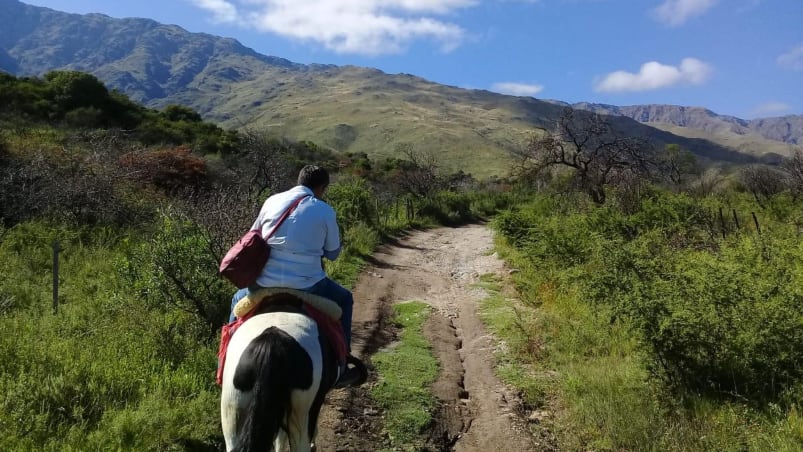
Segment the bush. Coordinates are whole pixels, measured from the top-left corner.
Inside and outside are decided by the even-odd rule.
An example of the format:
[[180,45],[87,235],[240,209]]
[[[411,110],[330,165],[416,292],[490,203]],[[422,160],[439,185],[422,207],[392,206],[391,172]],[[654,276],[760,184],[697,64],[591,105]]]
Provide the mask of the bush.
[[330,186],[327,192],[327,200],[337,214],[340,227],[344,229],[350,229],[361,223],[377,226],[378,220],[376,208],[376,198],[365,180],[352,176],[341,178]]
[[598,297],[607,291],[606,301],[615,303],[635,324],[653,354],[655,367],[675,386],[696,392],[744,397],[756,401],[777,401],[785,392],[803,381],[803,371],[798,364],[803,361],[803,319],[799,314],[803,308],[803,291],[798,289],[803,281],[801,248],[795,241],[770,239],[761,244],[750,237],[736,237],[723,244],[718,254],[700,251],[669,252],[653,235],[636,241],[617,252],[612,250],[603,257],[603,271],[594,278],[593,284],[613,290],[596,291]]
[[638,210],[628,215],[613,207],[569,208],[558,200],[539,198],[527,206],[500,214],[494,223],[503,236],[549,278],[550,284],[564,284],[563,290],[579,291],[587,302],[610,309],[611,322],[621,320],[632,327],[647,351],[653,373],[668,382],[673,389],[716,397],[730,397],[760,403],[799,403],[797,392],[803,385],[803,318],[803,252],[795,226],[777,222],[779,218],[798,218],[789,208],[774,217],[769,213],[761,236],[747,229],[729,229],[725,239],[720,239],[712,224],[709,201],[701,202],[683,194],[657,192],[642,201]]
[[210,247],[210,238],[207,233],[180,213],[169,208],[161,212],[157,230],[149,240],[131,245],[126,257],[118,265],[118,272],[131,288],[138,298],[151,308],[167,312],[176,310],[191,313],[200,324],[205,325],[201,338],[212,339],[228,317],[230,307],[228,301],[235,289],[226,281],[217,275],[218,262]]
[[92,128],[100,126],[104,123],[104,115],[102,111],[95,107],[81,107],[69,111],[65,115],[64,119],[67,124],[73,127],[82,128]]
[[582,264],[590,258],[599,238],[596,232],[589,228],[587,217],[581,214],[567,214],[547,213],[552,205],[553,201],[541,200],[522,209],[504,212],[495,219],[495,225],[515,247],[531,257],[533,261],[548,265],[556,265],[562,267]]
[[653,359],[652,368],[675,388],[718,396],[728,395],[758,401],[778,401],[784,393],[803,381],[803,370],[798,366],[803,357],[803,321],[798,314],[803,307],[803,292],[797,289],[803,280],[801,249],[793,240],[766,237],[760,242],[749,236],[733,236],[719,245],[718,253],[697,249],[673,249],[660,228],[629,242],[610,242],[604,246],[594,271],[587,282],[586,291],[594,302],[613,305],[617,316],[626,316],[634,324]]
[[144,183],[157,187],[169,193],[175,192],[179,190],[197,190],[206,186],[207,168],[204,158],[193,156],[189,148],[180,146],[140,152],[130,152],[120,157],[119,164],[125,169],[129,171],[129,178]]
[[442,191],[429,198],[419,200],[420,206],[417,213],[422,216],[431,218],[437,223],[447,225],[455,225],[465,223],[474,217],[471,208],[471,200],[469,195],[450,191]]
[[[203,345],[204,327],[195,319],[177,309],[162,315],[162,310],[149,309],[131,295],[131,291],[117,280],[113,264],[120,256],[99,233],[78,233],[37,223],[23,223],[7,232],[0,246],[0,257],[6,264],[0,270],[0,299],[6,294],[13,294],[19,305],[0,315],[0,331],[9,332],[0,336],[0,421],[0,447],[4,450],[65,450],[108,449],[113,444],[128,450],[165,450],[171,447],[177,448],[181,440],[218,444],[217,392],[213,382],[215,360],[213,347]],[[55,237],[62,241],[60,306],[58,315],[53,315],[50,305],[51,254],[50,245]],[[123,429],[122,418],[137,419]]]

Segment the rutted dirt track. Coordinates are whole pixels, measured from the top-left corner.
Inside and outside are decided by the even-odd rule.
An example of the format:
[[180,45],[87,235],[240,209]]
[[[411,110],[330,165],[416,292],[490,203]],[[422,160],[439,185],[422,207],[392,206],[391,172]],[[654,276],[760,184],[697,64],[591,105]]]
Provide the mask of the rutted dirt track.
[[[360,276],[354,291],[355,299],[353,353],[370,363],[370,358],[377,350],[393,341],[395,333],[388,320],[393,303],[411,300],[425,301],[436,309],[425,327],[425,334],[432,344],[441,368],[438,381],[433,385],[433,392],[440,402],[435,424],[430,433],[429,446],[431,450],[458,451],[528,451],[537,449],[526,425],[520,417],[521,405],[516,393],[501,383],[493,372],[493,344],[477,315],[478,302],[486,295],[483,290],[472,286],[484,273],[504,273],[503,262],[492,253],[492,232],[484,224],[456,228],[442,228],[414,232],[380,249]],[[321,419],[317,444],[320,451],[373,450],[388,448],[388,443],[381,431],[381,412],[370,404],[366,389],[376,381],[373,374],[368,383],[361,388],[334,391],[330,394]]]

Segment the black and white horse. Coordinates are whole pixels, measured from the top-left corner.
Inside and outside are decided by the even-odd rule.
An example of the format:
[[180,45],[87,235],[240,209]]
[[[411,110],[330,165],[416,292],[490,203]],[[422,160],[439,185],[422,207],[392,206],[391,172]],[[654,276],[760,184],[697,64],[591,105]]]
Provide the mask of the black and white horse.
[[317,323],[303,312],[301,300],[291,295],[282,294],[263,304],[258,313],[243,323],[232,336],[227,349],[226,364],[223,370],[221,405],[221,418],[227,451],[267,451],[271,450],[310,451],[315,438],[319,414],[327,392],[332,388],[337,378],[338,363],[326,336],[320,333]]

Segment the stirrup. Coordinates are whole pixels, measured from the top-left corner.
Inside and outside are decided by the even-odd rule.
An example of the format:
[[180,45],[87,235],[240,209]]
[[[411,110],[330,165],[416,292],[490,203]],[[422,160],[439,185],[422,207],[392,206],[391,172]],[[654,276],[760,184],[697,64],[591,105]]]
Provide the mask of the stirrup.
[[368,376],[368,372],[367,368],[363,362],[357,358],[351,355],[347,355],[344,367],[341,370],[340,376],[333,386],[335,388],[356,387],[366,383]]

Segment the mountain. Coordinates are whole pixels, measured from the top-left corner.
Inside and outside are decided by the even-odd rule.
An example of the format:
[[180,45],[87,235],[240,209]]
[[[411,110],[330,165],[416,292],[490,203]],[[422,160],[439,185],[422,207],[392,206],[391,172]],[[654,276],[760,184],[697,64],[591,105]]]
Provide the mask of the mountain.
[[[513,160],[510,152],[523,146],[536,128],[550,128],[564,107],[556,103],[437,84],[409,74],[387,74],[375,69],[347,66],[297,64],[281,58],[262,55],[229,38],[189,32],[177,26],[161,24],[149,19],[116,19],[100,14],[76,15],[28,5],[15,0],[0,0],[0,69],[18,75],[40,75],[55,68],[87,71],[137,101],[156,108],[172,103],[184,104],[225,127],[269,130],[297,140],[308,140],[343,151],[364,152],[373,157],[394,156],[401,145],[435,154],[444,168],[465,170],[479,176],[506,174]],[[622,115],[610,116],[616,130],[648,139],[659,147],[675,142],[706,160],[747,163],[758,159],[702,137],[686,137],[655,128]]]
[[682,136],[708,139],[744,152],[758,154],[769,152],[786,155],[803,144],[803,115],[790,115],[779,117],[748,120],[717,114],[705,108],[668,105],[647,105],[617,106],[582,102],[570,105],[574,108],[586,110],[601,114],[624,116]]

